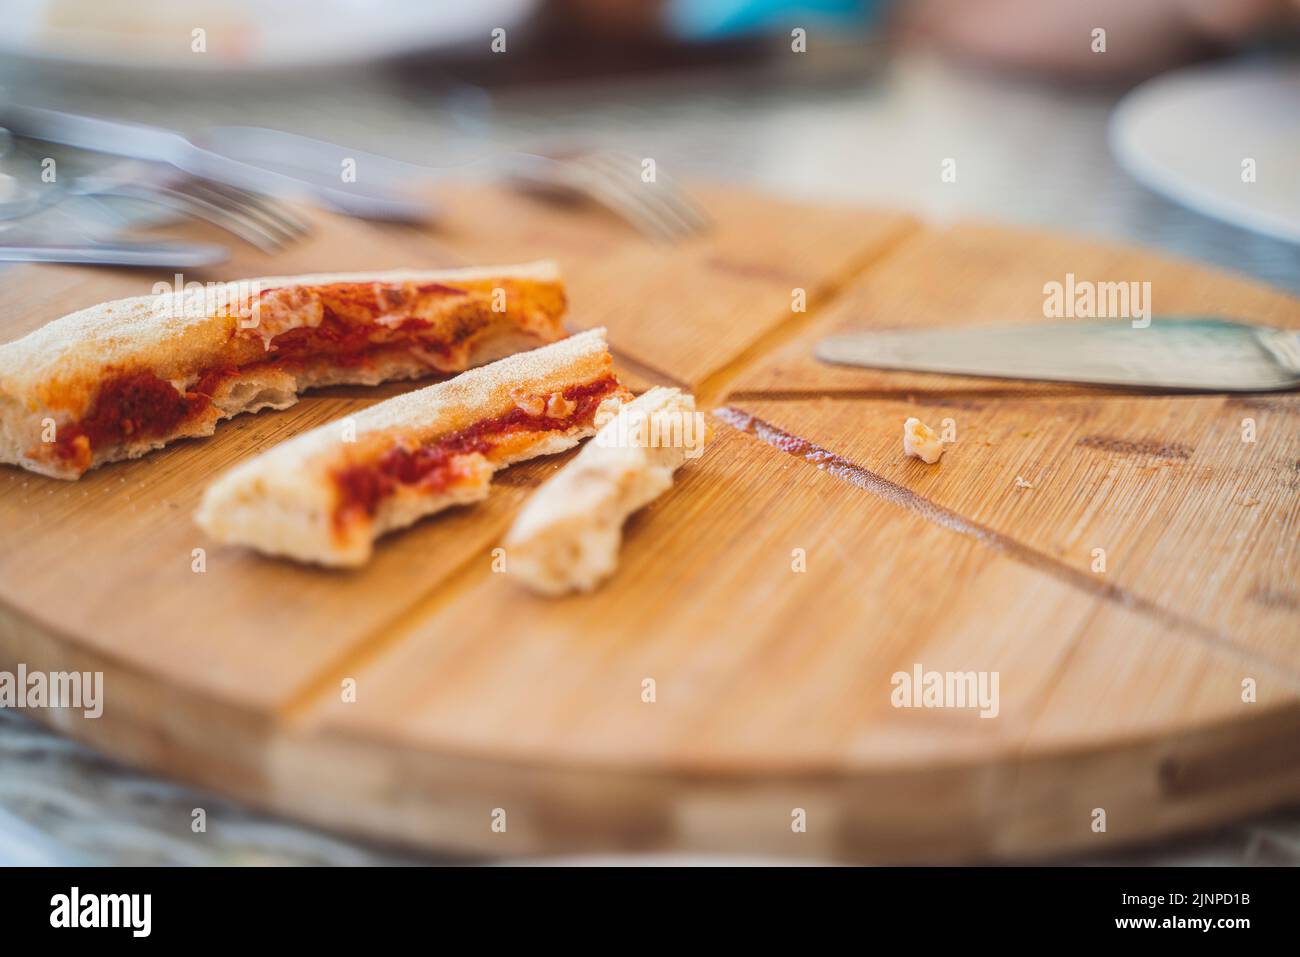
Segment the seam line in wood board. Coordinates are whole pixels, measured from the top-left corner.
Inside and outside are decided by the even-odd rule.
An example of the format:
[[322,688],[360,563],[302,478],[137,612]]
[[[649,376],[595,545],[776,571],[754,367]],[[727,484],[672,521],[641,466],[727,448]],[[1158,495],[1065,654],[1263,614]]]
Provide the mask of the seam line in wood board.
[[1048,574],[1065,584],[1127,609],[1153,618],[1163,625],[1183,632],[1218,650],[1225,650],[1247,661],[1252,661],[1284,674],[1295,688],[1300,689],[1300,673],[1268,656],[1244,647],[1209,627],[1180,615],[1144,597],[1112,583],[1100,582],[1090,575],[1011,537],[972,520],[839,455],[735,407],[725,406],[714,411],[713,415],[728,425],[796,458],[814,465],[836,478],[904,508],[921,518],[946,529],[972,538],[1031,568]]
[[309,678],[276,709],[276,716],[287,724],[294,724],[302,720],[325,697],[337,694],[342,679],[357,675],[386,651],[399,642],[420,622],[425,621],[440,607],[446,604],[462,591],[473,578],[473,565],[491,552],[499,538],[500,534],[493,536],[491,545],[474,551],[443,577],[434,582],[428,590],[418,595],[392,616],[373,628],[360,640],[341,651],[331,663],[325,665]]
[[831,277],[815,288],[811,297],[820,304],[801,314],[795,314],[761,334],[738,354],[700,380],[695,391],[697,405],[706,407],[728,396],[727,385],[751,367],[816,323],[839,299],[846,287],[866,274],[873,267],[925,230],[920,221],[908,219],[898,225],[894,233],[884,239],[838,275]]
[[[941,404],[946,401],[999,400],[1033,401],[1066,399],[1157,398],[1185,398],[1228,397],[1230,402],[1234,394],[1217,391],[1206,391],[1109,388],[1105,387],[1048,389],[1029,391],[1012,388],[981,389],[977,388],[947,389],[906,387],[894,389],[827,388],[768,390],[758,388],[735,391],[727,395],[727,402],[752,401],[806,401],[824,399],[888,401]],[[1272,411],[1272,406],[1259,406]]]
[[616,365],[620,365],[641,378],[657,384],[677,387],[689,393],[690,389],[689,384],[683,380],[671,375],[655,366],[646,363],[633,357],[611,344],[610,351]]

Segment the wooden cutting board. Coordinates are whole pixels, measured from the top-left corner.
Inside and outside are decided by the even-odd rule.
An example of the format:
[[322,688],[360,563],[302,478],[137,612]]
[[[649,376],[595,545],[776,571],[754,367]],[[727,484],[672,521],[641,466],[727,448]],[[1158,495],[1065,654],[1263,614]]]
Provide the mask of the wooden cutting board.
[[[524,498],[560,461],[533,461],[502,473],[490,498],[387,539],[368,569],[340,574],[273,561],[207,541],[189,517],[214,473],[280,440],[410,387],[322,390],[287,411],[240,418],[197,440],[66,483],[0,468],[0,669],[104,671],[103,717],[49,710],[36,715],[115,757],[309,822],[432,848],[499,855],[626,849],[742,852],[865,861],[1019,860],[1112,849],[1300,799],[1300,403],[1296,396],[1146,395],[1117,390],[832,368],[811,360],[812,342],[839,329],[1025,321],[1042,315],[1042,285],[1050,280],[1150,281],[1156,312],[1215,314],[1300,327],[1300,302],[1257,284],[1132,250],[977,224],[933,231],[901,215],[798,205],[721,189],[701,191],[716,229],[679,247],[651,246],[599,212],[562,210],[490,190],[451,192],[437,228],[387,227],[317,216],[314,235],[273,258],[241,249],[232,263],[186,281],[333,270],[559,259],[569,283],[573,329],[605,324],[628,382],[689,385],[718,416],[716,441],[667,494],[630,521],[619,574],[596,594],[545,602],[492,571],[492,552]],[[154,273],[41,266],[0,275],[0,340],[15,337],[74,308],[151,289]],[[893,675],[922,670],[997,673],[999,712],[892,706]],[[937,467],[901,456],[901,423],[908,415],[953,422],[958,438]],[[205,549],[206,571],[193,571],[193,549]]]

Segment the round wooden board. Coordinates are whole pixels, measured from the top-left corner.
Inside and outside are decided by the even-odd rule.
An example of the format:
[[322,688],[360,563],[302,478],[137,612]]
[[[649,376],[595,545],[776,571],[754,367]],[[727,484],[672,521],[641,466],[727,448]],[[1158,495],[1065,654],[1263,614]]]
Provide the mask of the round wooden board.
[[[0,472],[0,670],[104,672],[103,716],[46,710],[37,716],[121,759],[329,828],[441,849],[498,855],[635,849],[709,851],[860,861],[1026,860],[1145,841],[1300,799],[1299,403],[1292,397],[1169,396],[818,368],[806,356],[823,333],[878,323],[992,322],[1040,314],[1042,282],[1059,275],[1151,280],[1160,311],[1213,311],[1280,325],[1300,325],[1300,304],[1271,290],[1141,253],[981,226],[931,233],[896,215],[817,210],[719,191],[708,197],[720,227],[706,242],[652,250],[604,220],[567,217],[498,194],[464,194],[440,232],[389,239],[357,223],[320,219],[315,239],[272,263],[248,257],[228,275],[520,260],[550,253],[566,268],[576,326],[606,324],[629,382],[680,381],[717,412],[715,441],[669,493],[631,520],[618,576],[595,594],[543,602],[493,570],[491,553],[524,498],[559,462],[532,462],[502,473],[490,499],[389,538],[366,570],[336,574],[261,558],[205,540],[189,518],[210,475],[272,443],[407,387],[309,394],[296,408],[229,422],[217,434],[63,484],[8,468]],[[151,284],[144,275],[36,269],[6,274],[0,292],[0,336],[7,338],[71,309]],[[917,669],[997,680],[996,715],[974,708],[896,707],[897,675]],[[901,421],[913,413],[934,424],[951,417],[959,437],[937,467],[901,457]],[[809,313],[790,314],[791,287],[809,291]]]

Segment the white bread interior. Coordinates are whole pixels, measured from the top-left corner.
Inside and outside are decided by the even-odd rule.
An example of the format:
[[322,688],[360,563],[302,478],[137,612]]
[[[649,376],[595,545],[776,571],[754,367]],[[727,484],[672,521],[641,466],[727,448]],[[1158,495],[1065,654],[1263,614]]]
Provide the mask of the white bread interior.
[[[195,519],[215,539],[306,562],[336,567],[354,567],[368,561],[378,536],[453,505],[476,501],[487,494],[493,472],[514,462],[567,449],[595,431],[595,424],[579,424],[561,432],[523,433],[512,438],[491,461],[476,453],[471,458],[469,478],[438,495],[405,488],[381,502],[371,522],[352,522],[341,530],[333,520],[339,494],[332,474],[352,463],[370,461],[398,443],[419,446],[515,409],[519,390],[542,396],[614,375],[603,329],[595,329],[528,352],[518,353],[437,384],[381,402],[353,416],[304,433],[242,463],[218,478],[205,492]],[[617,408],[618,397],[608,400],[607,412]]]
[[[60,427],[81,417],[92,404],[98,385],[115,371],[145,369],[181,390],[196,377],[195,371],[230,358],[232,335],[242,335],[240,355],[253,361],[265,354],[261,338],[238,328],[239,317],[212,310],[213,300],[223,301],[221,290],[181,297],[146,295],[102,303],[62,317],[13,342],[0,345],[0,461],[58,478],[75,479],[86,469],[43,454],[46,418]],[[507,311],[493,318],[492,327],[468,346],[463,362],[441,371],[407,351],[379,355],[365,365],[343,365],[319,361],[293,367],[254,365],[220,382],[209,408],[164,436],[148,436],[94,450],[88,469],[113,461],[139,457],[178,438],[211,435],[220,421],[245,412],[289,407],[305,389],[336,384],[372,385],[472,367],[562,336],[563,288],[555,263],[545,261],[515,266],[428,271],[406,270],[258,278],[221,284],[233,302],[241,288],[283,289],[349,283],[487,284],[521,291],[506,297]]]
[[[671,487],[674,472],[690,456],[701,452],[704,435],[682,431],[680,417],[695,417],[694,398],[673,388],[654,388],[623,407],[574,458],[535,492],[517,517],[504,542],[507,572],[533,590],[548,596],[593,589],[615,571],[625,519]],[[696,445],[653,443],[653,436],[693,435]]]

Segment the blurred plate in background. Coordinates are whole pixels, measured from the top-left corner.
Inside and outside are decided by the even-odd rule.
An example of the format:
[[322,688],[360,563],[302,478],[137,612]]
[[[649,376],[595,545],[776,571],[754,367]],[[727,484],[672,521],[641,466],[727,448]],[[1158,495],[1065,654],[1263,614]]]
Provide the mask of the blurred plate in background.
[[[5,5],[5,28],[0,34],[0,55],[48,65],[129,72],[229,73],[275,71],[375,60],[419,50],[479,43],[487,50],[493,28],[514,26],[537,5],[537,0],[476,0],[472,3],[432,3],[425,0],[390,0],[380,6],[359,0],[172,0],[137,0],[131,3],[106,3],[101,0],[13,0]],[[206,53],[192,51],[194,30],[203,29]]]
[[[1198,67],[1159,76],[1131,92],[1116,108],[1110,124],[1110,145],[1120,165],[1147,187],[1201,213],[1273,237],[1300,244],[1300,64],[1257,64]],[[1253,181],[1247,181],[1244,174],[1246,160],[1254,160]]]

